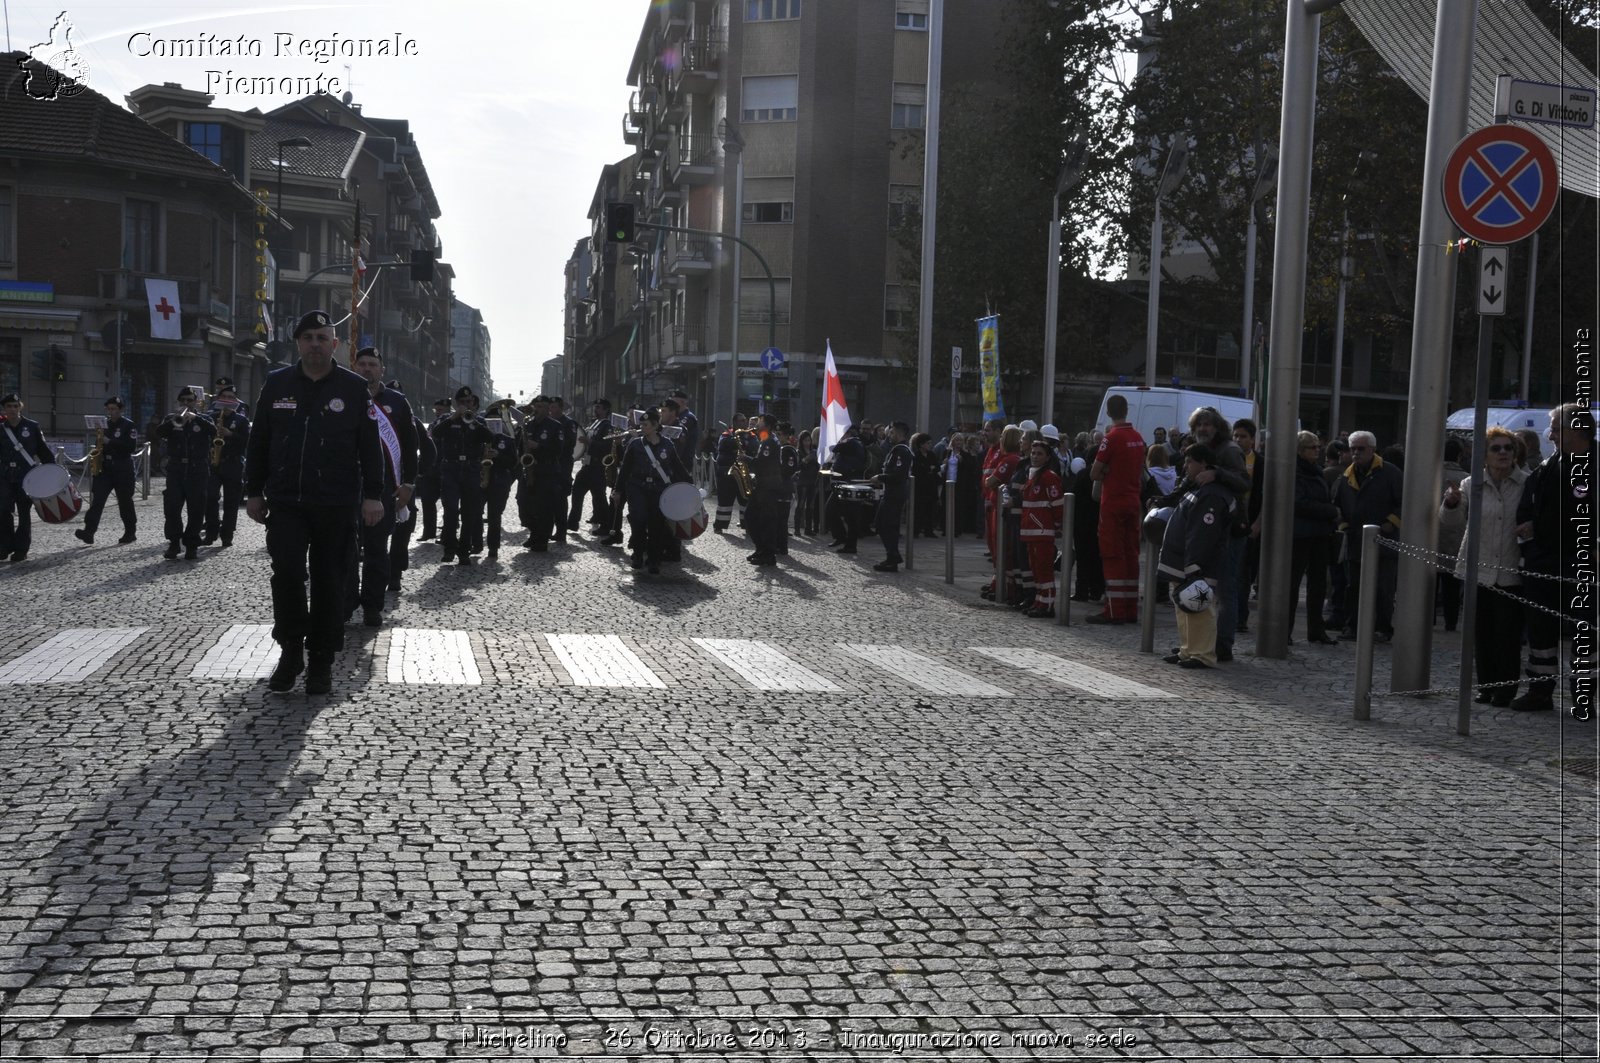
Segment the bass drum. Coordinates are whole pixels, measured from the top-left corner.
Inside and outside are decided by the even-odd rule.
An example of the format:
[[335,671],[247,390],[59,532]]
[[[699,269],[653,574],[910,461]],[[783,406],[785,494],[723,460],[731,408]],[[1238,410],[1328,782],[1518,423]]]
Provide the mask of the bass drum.
[[83,504],[82,497],[73,485],[67,470],[56,464],[38,464],[25,475],[22,486],[25,493],[33,502],[42,520],[47,523],[56,524],[68,522],[80,512]]
[[673,483],[663,491],[660,502],[662,514],[678,538],[688,540],[698,537],[710,523],[703,502],[704,495],[700,489],[689,483]]

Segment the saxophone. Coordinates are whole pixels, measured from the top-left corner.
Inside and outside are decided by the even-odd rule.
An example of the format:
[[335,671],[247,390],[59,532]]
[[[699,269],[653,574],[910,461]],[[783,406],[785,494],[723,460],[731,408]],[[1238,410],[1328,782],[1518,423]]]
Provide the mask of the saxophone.
[[210,444],[210,464],[213,469],[220,466],[226,442],[222,434],[227,411],[219,408],[217,412],[215,425],[216,433]]
[[96,441],[88,456],[88,469],[91,477],[97,477],[101,475],[103,467],[105,444],[105,432],[103,428],[96,427]]
[[489,489],[494,459],[495,448],[493,443],[484,444],[483,456],[480,462],[480,489],[485,490]]

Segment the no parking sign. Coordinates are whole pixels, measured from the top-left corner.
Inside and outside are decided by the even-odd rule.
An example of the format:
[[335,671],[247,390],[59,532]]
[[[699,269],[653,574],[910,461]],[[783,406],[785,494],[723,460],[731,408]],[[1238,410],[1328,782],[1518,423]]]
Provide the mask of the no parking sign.
[[1444,171],[1442,190],[1447,211],[1464,235],[1485,244],[1503,245],[1519,241],[1535,233],[1551,213],[1559,193],[1559,173],[1553,154],[1538,135],[1521,127],[1502,124],[1477,129],[1461,140],[1451,154]]

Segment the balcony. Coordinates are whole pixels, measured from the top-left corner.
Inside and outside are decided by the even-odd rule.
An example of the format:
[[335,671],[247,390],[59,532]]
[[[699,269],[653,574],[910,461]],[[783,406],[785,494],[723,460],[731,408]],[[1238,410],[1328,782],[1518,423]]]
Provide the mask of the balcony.
[[710,272],[718,264],[714,242],[706,238],[676,235],[667,244],[667,272],[678,277],[701,276]]
[[725,50],[725,44],[709,27],[705,27],[699,36],[689,38],[679,44],[679,62],[670,75],[670,87],[677,94],[708,92],[720,78],[718,72]]
[[667,339],[671,353],[668,358],[702,358],[705,351],[706,325],[680,325],[671,326]]
[[630,105],[630,110],[622,116],[623,141],[629,145],[638,146],[644,138],[644,131],[643,124],[644,118],[643,113],[633,110]]
[[711,134],[691,134],[674,133],[671,150],[668,154],[668,179],[674,183],[697,185],[708,183],[715,179],[719,158],[719,149],[717,138]]

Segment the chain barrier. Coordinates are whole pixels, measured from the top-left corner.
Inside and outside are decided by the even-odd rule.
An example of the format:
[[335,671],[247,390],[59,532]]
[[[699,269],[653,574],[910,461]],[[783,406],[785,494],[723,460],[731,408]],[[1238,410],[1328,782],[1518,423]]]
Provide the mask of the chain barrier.
[[[1453,575],[1457,558],[1421,547],[1410,546],[1397,539],[1379,537],[1379,546],[1393,550],[1397,553],[1428,563],[1444,574]],[[1554,574],[1535,572],[1520,568],[1513,569],[1489,564],[1480,561],[1478,569],[1513,574],[1525,579],[1541,579],[1577,585],[1579,580]],[[1448,566],[1440,565],[1435,558],[1449,562]]]
[[[1477,683],[1471,688],[1475,691],[1484,691],[1506,687],[1514,688],[1520,684],[1532,681],[1564,681],[1576,675],[1584,675],[1588,673],[1564,672],[1556,672],[1548,675],[1524,676],[1514,680],[1501,681],[1493,683]],[[1406,697],[1415,697],[1429,695],[1460,695],[1460,686],[1402,691],[1373,691],[1368,694],[1370,699]]]

